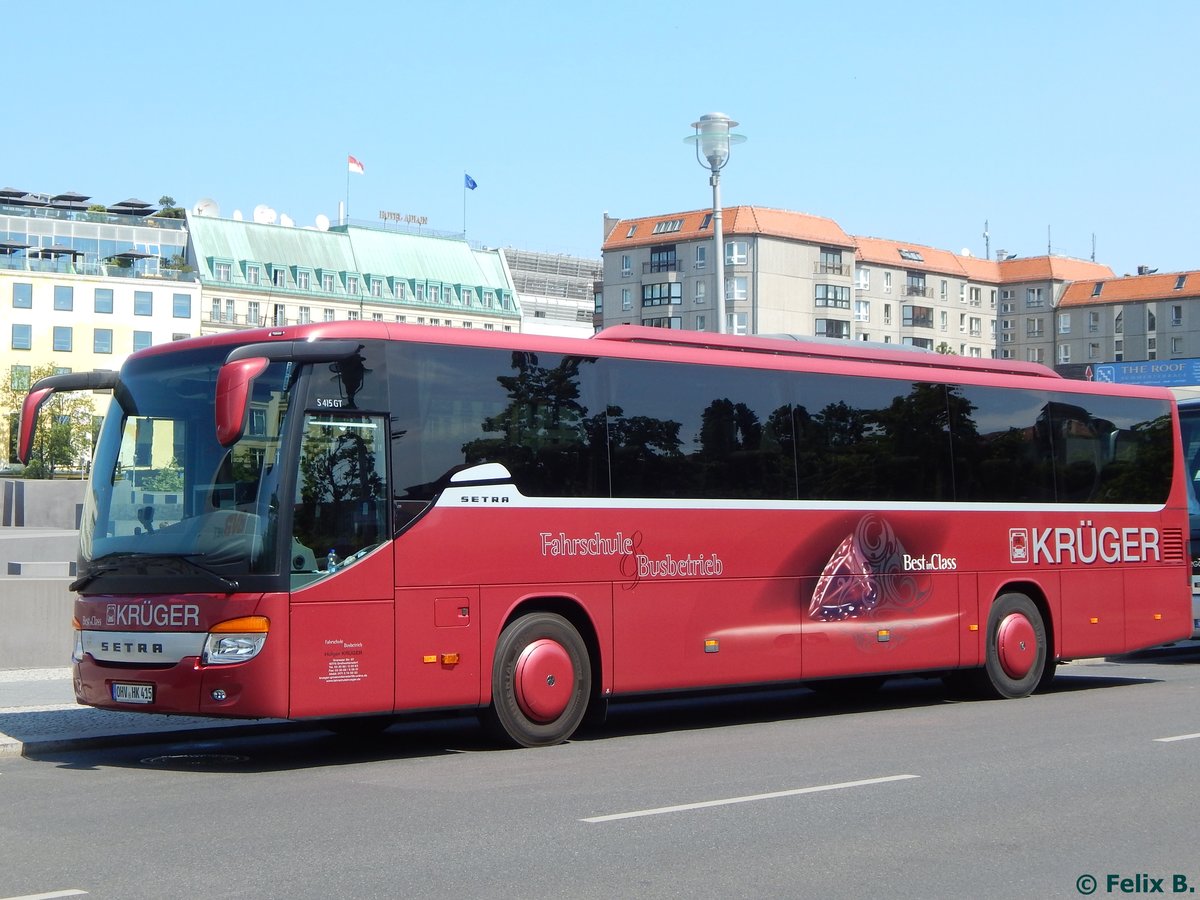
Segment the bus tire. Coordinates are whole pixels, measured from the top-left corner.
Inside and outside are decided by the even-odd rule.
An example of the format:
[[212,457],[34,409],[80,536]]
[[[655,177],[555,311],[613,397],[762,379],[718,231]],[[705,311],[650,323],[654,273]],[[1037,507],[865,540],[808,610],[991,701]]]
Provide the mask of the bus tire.
[[993,605],[988,618],[985,667],[980,671],[980,686],[986,695],[1009,699],[1027,697],[1038,687],[1046,671],[1047,642],[1044,622],[1038,607],[1028,596],[1018,593],[1008,593],[1000,596]]
[[586,645],[576,629],[564,618],[556,614],[540,612],[526,615],[515,620],[503,630],[497,643],[492,676],[492,700],[486,719],[493,733],[503,741],[515,746],[530,747],[553,745],[567,740],[578,728],[586,712],[591,689],[591,667]]

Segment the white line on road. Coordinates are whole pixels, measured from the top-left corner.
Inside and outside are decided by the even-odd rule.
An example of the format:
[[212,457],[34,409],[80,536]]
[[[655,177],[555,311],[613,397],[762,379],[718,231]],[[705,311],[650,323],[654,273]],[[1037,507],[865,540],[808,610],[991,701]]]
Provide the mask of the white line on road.
[[590,823],[599,823],[728,805],[844,789],[918,778],[921,776],[911,774],[897,775],[832,784],[701,802],[585,818],[578,821]]
[[30,895],[25,895],[18,897],[3,898],[3,900],[54,900],[57,898],[88,895],[86,891],[74,889],[69,889],[60,891]]
[[1183,735],[1159,738],[1154,739],[1155,742],[1171,742],[1195,739],[1200,739],[1200,733],[1192,733]]

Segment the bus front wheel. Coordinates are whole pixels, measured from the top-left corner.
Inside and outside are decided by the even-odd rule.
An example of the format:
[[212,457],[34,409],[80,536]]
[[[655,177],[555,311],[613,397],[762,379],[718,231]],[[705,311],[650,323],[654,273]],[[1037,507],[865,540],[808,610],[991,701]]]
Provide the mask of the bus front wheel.
[[526,747],[547,746],[567,740],[578,728],[587,709],[591,688],[591,667],[585,643],[571,623],[557,614],[541,612],[525,615],[509,624],[502,632],[497,644],[492,677],[492,702],[487,712],[488,724],[497,737],[513,745]]
[[985,667],[979,672],[980,686],[991,696],[1014,699],[1027,696],[1033,692],[1043,678],[1046,668],[1047,642],[1044,622],[1038,607],[1028,596],[1017,592],[1000,595],[993,605],[988,619]]

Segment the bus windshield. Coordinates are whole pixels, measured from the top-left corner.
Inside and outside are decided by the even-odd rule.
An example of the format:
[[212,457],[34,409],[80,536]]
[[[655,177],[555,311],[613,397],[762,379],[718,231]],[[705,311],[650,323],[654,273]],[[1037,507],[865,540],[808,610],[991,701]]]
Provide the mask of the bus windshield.
[[80,590],[102,575],[105,590],[115,589],[108,579],[134,573],[161,575],[170,589],[232,590],[242,576],[274,574],[279,564],[273,545],[279,511],[280,442],[286,423],[291,375],[290,363],[273,363],[254,383],[243,436],[229,448],[217,441],[212,399],[217,373],[229,349],[206,348],[129,360],[124,368],[99,437],[81,524]]

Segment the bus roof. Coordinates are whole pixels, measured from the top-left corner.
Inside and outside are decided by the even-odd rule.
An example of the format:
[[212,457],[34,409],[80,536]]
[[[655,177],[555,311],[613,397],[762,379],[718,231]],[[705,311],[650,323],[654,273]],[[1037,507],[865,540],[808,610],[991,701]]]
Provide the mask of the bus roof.
[[632,325],[621,325],[607,328],[593,336],[593,340],[670,345],[733,352],[746,352],[908,366],[939,370],[954,370],[1061,379],[1060,375],[1044,365],[1010,360],[997,360],[966,357],[892,345],[791,335],[751,336],[718,335],[714,333],[685,331]]

